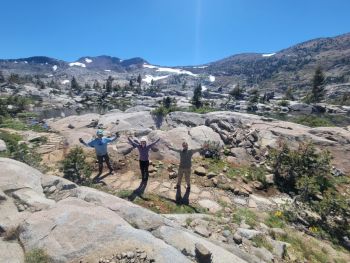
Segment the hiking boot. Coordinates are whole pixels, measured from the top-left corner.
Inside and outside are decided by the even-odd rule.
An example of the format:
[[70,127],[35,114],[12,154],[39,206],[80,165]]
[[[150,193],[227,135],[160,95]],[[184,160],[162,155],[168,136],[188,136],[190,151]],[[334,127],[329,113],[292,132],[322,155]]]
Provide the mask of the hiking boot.
[[112,175],[114,172],[114,170],[109,170],[109,175]]
[[177,185],[173,188],[175,189],[179,189],[180,187],[180,185]]

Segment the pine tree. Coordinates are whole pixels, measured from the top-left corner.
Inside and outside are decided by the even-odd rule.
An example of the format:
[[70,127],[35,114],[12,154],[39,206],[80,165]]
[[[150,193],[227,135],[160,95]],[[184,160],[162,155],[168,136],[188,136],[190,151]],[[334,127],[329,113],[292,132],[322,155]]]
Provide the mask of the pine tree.
[[168,96],[165,98],[163,98],[163,104],[165,108],[169,109],[170,108],[172,103],[172,99]]
[[312,89],[311,94],[311,102],[320,102],[324,97],[325,93],[324,84],[325,78],[321,68],[319,67],[318,66],[313,77]]
[[131,78],[129,82],[129,87],[133,87],[134,85],[133,80]]
[[259,90],[255,88],[256,89],[252,89],[250,92],[249,101],[251,103],[257,103],[259,100]]
[[229,93],[230,96],[236,99],[240,99],[242,96],[243,91],[240,87],[238,83]]
[[98,92],[101,92],[101,88],[100,83],[96,80],[95,80],[93,85],[93,89]]
[[112,92],[113,84],[114,79],[110,76],[109,76],[106,82],[106,92],[108,93]]
[[141,86],[142,79],[140,73],[137,78],[137,83],[138,81],[139,86]]
[[286,91],[284,98],[284,99],[289,100],[293,100],[295,99],[293,93],[293,88],[291,87],[289,87]]
[[0,83],[5,82],[5,78],[2,71],[0,71]]
[[79,84],[75,78],[74,76],[71,81],[71,90],[76,93],[79,94],[81,92],[81,88]]
[[191,103],[197,108],[203,107],[202,106],[202,100],[201,102],[202,96],[202,88],[201,84],[200,84],[195,87],[194,92]]

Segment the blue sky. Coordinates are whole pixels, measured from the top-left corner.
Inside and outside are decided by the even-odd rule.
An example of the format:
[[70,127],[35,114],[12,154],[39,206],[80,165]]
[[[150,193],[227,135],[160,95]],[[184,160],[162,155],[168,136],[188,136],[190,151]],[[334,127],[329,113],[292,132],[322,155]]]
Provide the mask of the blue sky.
[[106,54],[124,59],[138,56],[144,58],[153,64],[166,65],[188,65],[201,64],[217,60],[237,53],[250,52],[270,53],[313,38],[332,36],[350,32],[350,0],[344,0],[147,0],[30,0],[1,0],[0,58],[14,58],[43,55],[70,61],[74,61],[80,57]]

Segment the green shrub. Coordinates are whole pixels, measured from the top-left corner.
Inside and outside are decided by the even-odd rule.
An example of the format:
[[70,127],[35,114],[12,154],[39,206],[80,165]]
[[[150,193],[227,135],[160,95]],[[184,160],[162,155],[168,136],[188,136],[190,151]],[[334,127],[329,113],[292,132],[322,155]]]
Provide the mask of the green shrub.
[[268,159],[269,164],[274,170],[275,176],[275,180],[279,189],[285,192],[289,192],[292,191],[300,195],[303,201],[308,201],[314,197],[319,193],[323,193],[325,191],[332,185],[331,178],[331,163],[330,165],[331,157],[328,151],[323,151],[318,153],[315,148],[311,143],[301,143],[297,149],[293,150],[288,147],[287,143],[282,142],[279,148],[271,150]]
[[26,124],[21,121],[17,119],[10,118],[6,118],[5,120],[4,118],[0,124],[0,128],[7,128],[17,130],[28,130],[28,128]]
[[51,262],[49,257],[46,252],[42,249],[34,249],[26,253],[25,254],[25,263],[49,263]]
[[285,107],[289,106],[289,102],[285,100],[281,100],[283,101],[278,102],[278,105],[284,107]]
[[[287,220],[293,222],[301,223],[309,227],[309,232],[314,235],[330,239],[333,243],[340,244],[344,244],[343,236],[350,236],[350,228],[349,223],[350,209],[347,198],[337,191],[337,185],[340,182],[331,175],[331,155],[326,151],[316,151],[315,147],[309,143],[301,143],[298,149],[294,150],[290,149],[286,143],[281,143],[280,148],[272,150],[268,158],[269,165],[274,168],[275,176],[275,180],[280,190],[289,193],[294,192],[295,195],[294,202],[284,208],[283,216]],[[274,218],[270,218],[270,223],[273,223]],[[344,181],[341,186],[344,187]]]
[[282,211],[273,211],[275,212],[270,212],[268,217],[265,220],[265,224],[270,227],[273,228],[284,228],[285,226],[285,220],[284,215]]
[[293,119],[292,121],[296,123],[311,127],[329,127],[334,126],[334,125],[331,120],[327,119],[329,118],[320,117],[312,115],[307,115],[303,116],[299,116]]
[[209,107],[202,107],[198,108],[194,107],[189,107],[188,110],[188,112],[192,112],[200,114],[203,114],[211,112],[217,111],[217,109]]
[[233,216],[232,218],[235,223],[239,224],[243,221],[245,221],[245,223],[253,227],[257,225],[257,217],[255,213],[250,210],[246,208],[238,208],[233,212]]
[[30,149],[26,143],[21,143],[22,139],[22,137],[16,134],[12,134],[8,132],[2,131],[0,131],[0,139],[4,141],[5,142],[7,147],[7,151],[0,153],[0,156],[14,159],[23,162],[40,170],[41,170],[42,167],[40,165],[41,159],[40,155],[39,155],[31,149]]
[[64,177],[65,178],[76,183],[84,185],[91,184],[91,177],[92,169],[89,163],[86,162],[86,156],[82,148],[78,146],[77,146],[71,150],[66,157],[61,163],[61,171],[63,171]]
[[267,238],[261,235],[256,235],[258,236],[253,237],[251,241],[258,247],[263,247],[270,251],[271,252],[273,251],[273,247],[271,243],[266,239]]

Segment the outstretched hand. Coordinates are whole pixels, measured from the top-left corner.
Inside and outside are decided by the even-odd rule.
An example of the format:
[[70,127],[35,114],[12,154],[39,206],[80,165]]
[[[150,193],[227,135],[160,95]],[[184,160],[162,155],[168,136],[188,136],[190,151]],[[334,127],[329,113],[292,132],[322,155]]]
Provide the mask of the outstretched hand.
[[84,143],[84,140],[81,138],[79,138],[79,142],[82,143]]
[[120,133],[118,132],[116,132],[115,135],[115,137],[118,137],[116,138],[120,137]]

